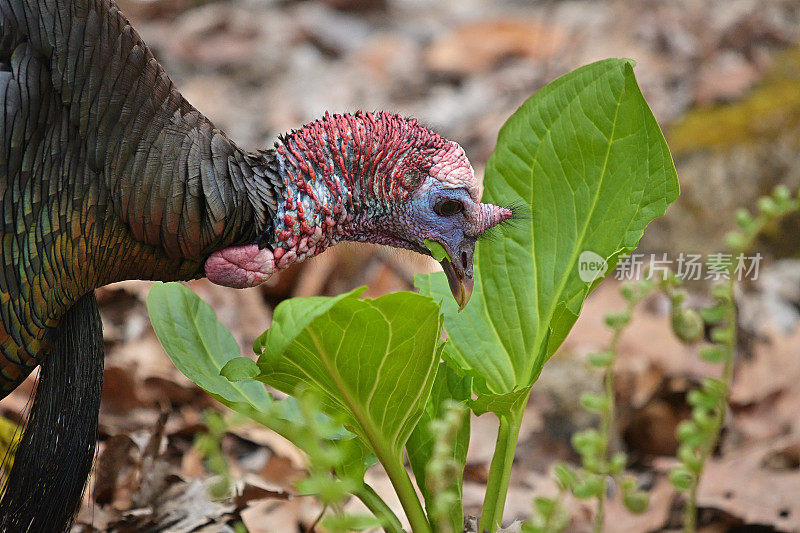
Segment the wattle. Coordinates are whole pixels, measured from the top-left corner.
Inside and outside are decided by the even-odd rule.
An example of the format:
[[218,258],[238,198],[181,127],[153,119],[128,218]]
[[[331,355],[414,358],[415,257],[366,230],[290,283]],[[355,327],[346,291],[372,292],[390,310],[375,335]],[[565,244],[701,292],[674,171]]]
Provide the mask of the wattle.
[[245,288],[257,286],[265,281],[277,271],[273,254],[268,248],[261,249],[255,244],[242,245],[229,247],[212,253],[206,261],[204,267],[207,278],[215,284],[235,288]]

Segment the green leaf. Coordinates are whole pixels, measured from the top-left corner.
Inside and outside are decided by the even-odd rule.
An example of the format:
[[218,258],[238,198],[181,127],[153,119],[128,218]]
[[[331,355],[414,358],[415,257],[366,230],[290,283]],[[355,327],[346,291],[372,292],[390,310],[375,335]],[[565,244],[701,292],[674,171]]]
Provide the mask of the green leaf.
[[701,309],[700,312],[702,317],[707,324],[715,325],[720,323],[724,320],[726,311],[726,307],[723,305],[716,305],[711,307]]
[[719,363],[723,361],[726,357],[726,353],[723,349],[716,345],[710,345],[704,346],[698,351],[698,357],[702,360],[711,363]]
[[530,392],[530,388],[525,389],[517,390],[504,394],[482,394],[470,402],[471,407],[474,413],[479,416],[488,412],[492,412],[497,414],[510,413],[515,407],[519,407],[521,402],[526,402]]
[[359,515],[349,514],[335,514],[326,516],[322,521],[324,528],[329,531],[339,531],[344,532],[357,531],[361,531],[378,527],[382,525],[380,521],[373,516],[360,514]]
[[620,255],[634,250],[648,222],[661,215],[678,194],[677,177],[665,140],[638,87],[630,60],[608,59],[581,68],[554,81],[526,101],[501,129],[495,151],[487,164],[483,201],[503,205],[523,205],[523,217],[515,224],[501,226],[498,239],[480,242],[476,254],[475,289],[469,304],[459,315],[442,272],[415,278],[420,291],[442,302],[446,329],[453,346],[449,351],[459,369],[474,377],[477,393],[501,395],[529,388],[572,327],[587,295],[616,264]]
[[[292,398],[275,402],[261,382],[249,380],[232,382],[222,375],[222,369],[232,361],[241,359],[238,345],[230,332],[218,321],[212,308],[188,288],[179,283],[157,283],[152,286],[147,299],[147,305],[153,327],[163,347],[177,368],[198,386],[226,406],[268,427],[299,446],[306,436],[302,430],[305,422],[297,402]],[[361,476],[374,459],[370,458],[367,450],[359,443],[359,454],[352,452],[342,467],[351,477]],[[320,413],[321,418],[316,427],[330,431],[321,432],[319,437],[332,440],[332,446],[337,441],[352,440],[355,436]]]
[[163,347],[178,369],[192,381],[219,401],[235,410],[250,413],[246,406],[265,412],[273,408],[274,401],[261,383],[251,381],[231,382],[220,374],[221,369],[231,360],[240,356],[240,349],[229,330],[217,321],[215,311],[190,289],[179,283],[164,283],[158,282],[153,284],[147,299],[147,306],[153,328]]
[[540,497],[534,498],[534,507],[536,512],[545,517],[551,516],[557,509],[558,504],[555,500],[548,498]]
[[254,344],[254,352],[260,355],[264,352],[265,346],[269,342],[274,352],[283,352],[293,340],[298,332],[310,324],[314,319],[328,311],[332,307],[345,298],[358,297],[366,290],[367,286],[363,286],[335,297],[317,297],[295,298],[281,302],[276,309],[273,318],[273,323],[271,327],[258,337]]
[[697,450],[695,450],[691,445],[683,444],[678,448],[677,455],[678,459],[683,463],[688,470],[698,475],[701,473],[703,466],[703,461]]
[[640,514],[647,510],[649,503],[649,495],[643,491],[635,491],[631,493],[623,496],[623,501],[626,508],[631,512],[636,514]]
[[296,298],[281,303],[274,314],[273,325],[260,345],[264,350],[258,361],[261,373],[257,378],[288,394],[294,394],[299,387],[311,388],[321,401],[320,408],[330,416],[340,418],[369,444],[383,462],[382,452],[398,456],[422,413],[433,383],[440,354],[439,343],[441,320],[438,306],[429,298],[407,292],[390,294],[374,300],[359,298],[363,288],[334,298]]
[[623,471],[625,466],[627,462],[627,457],[625,453],[621,452],[616,452],[611,458],[608,463],[608,472],[612,475],[618,475]]
[[576,451],[583,456],[596,456],[605,448],[605,441],[599,432],[595,429],[591,428],[577,432],[572,435],[571,442]]
[[597,368],[605,368],[609,366],[613,361],[615,356],[614,352],[607,350],[597,352],[595,353],[591,353],[588,357],[589,361],[591,365]]
[[[430,461],[433,450],[434,438],[430,430],[430,423],[442,417],[442,406],[448,399],[466,403],[471,395],[471,378],[460,376],[442,361],[439,366],[431,393],[423,413],[406,444],[406,449],[410,465],[424,498],[429,515],[437,494],[432,494],[426,482],[426,468]],[[460,531],[463,527],[463,511],[461,502],[463,473],[470,436],[470,421],[469,410],[465,409],[459,430],[455,439],[452,457],[458,466],[458,474],[455,485],[459,501],[449,509],[449,516],[453,531]]]
[[687,402],[694,407],[699,406],[709,410],[714,410],[717,406],[717,398],[707,392],[708,391],[697,389],[691,389],[687,395]]
[[710,397],[714,398],[718,401],[725,401],[728,394],[728,384],[722,380],[710,377],[704,377],[701,383],[702,388]]
[[596,474],[588,474],[584,480],[578,482],[573,488],[573,495],[579,499],[586,499],[600,496],[605,489],[605,484],[604,477]]
[[230,381],[239,381],[245,379],[258,377],[259,373],[259,367],[253,360],[247,357],[237,357],[228,361],[223,367],[220,372],[221,375]]
[[554,466],[554,475],[558,484],[560,489],[565,490],[571,490],[577,481],[577,475],[574,469],[565,463],[559,461]]
[[437,261],[441,261],[446,258],[452,261],[443,246],[439,243],[428,239],[424,239],[424,243],[425,245],[431,253],[432,257]]
[[559,533],[565,530],[569,525],[571,518],[569,514],[558,499],[554,499],[542,497],[536,497],[534,500],[534,514],[529,520],[523,523],[521,529],[523,533]]
[[297,482],[296,487],[300,495],[315,495],[324,505],[335,505],[341,503],[351,493],[358,489],[357,487],[350,483],[348,479],[343,480],[329,475],[327,474],[313,474]]
[[717,326],[712,328],[710,337],[711,337],[712,342],[720,344],[727,344],[731,343],[735,333],[733,327],[727,324],[724,326]]
[[594,413],[599,413],[607,409],[609,405],[609,399],[603,394],[598,394],[587,391],[583,391],[580,396],[580,402],[583,408],[589,412]]
[[692,487],[692,486],[695,481],[695,477],[685,466],[681,465],[672,469],[669,475],[670,480],[675,488],[682,491],[687,490]]

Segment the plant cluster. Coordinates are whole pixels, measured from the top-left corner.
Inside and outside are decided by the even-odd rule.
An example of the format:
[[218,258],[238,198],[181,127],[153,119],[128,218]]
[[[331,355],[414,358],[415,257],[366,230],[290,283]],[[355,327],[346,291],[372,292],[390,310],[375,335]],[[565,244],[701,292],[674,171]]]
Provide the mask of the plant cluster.
[[563,494],[568,493],[581,500],[596,499],[593,531],[598,532],[603,530],[609,482],[614,483],[618,488],[625,506],[630,512],[640,513],[647,509],[649,497],[645,491],[638,489],[636,478],[625,473],[627,455],[621,451],[611,453],[610,444],[612,440],[615,406],[614,366],[620,339],[630,323],[634,309],[649,295],[655,291],[669,286],[674,278],[666,277],[661,280],[652,280],[648,274],[643,280],[622,285],[621,292],[627,306],[620,312],[606,314],[604,323],[613,333],[607,349],[588,355],[588,361],[591,366],[603,372],[603,389],[601,393],[583,392],[580,396],[580,402],[584,410],[600,416],[600,429],[588,429],[577,432],[572,437],[572,446],[581,458],[581,469],[576,469],[564,463],[555,463],[554,474],[559,490],[557,498],[536,498],[533,517],[524,524],[526,533],[561,532],[569,525],[569,516],[562,504]]
[[758,214],[754,216],[743,208],[736,213],[736,221],[739,228],[725,237],[733,259],[724,266],[727,271],[724,281],[712,287],[711,295],[715,303],[697,313],[682,306],[683,292],[668,292],[673,305],[673,330],[682,341],[691,343],[700,340],[706,327],[710,328],[710,342],[699,349],[698,357],[705,361],[722,365],[720,378],[705,377],[699,388],[691,390],[687,395],[687,401],[692,408],[691,418],[678,426],[677,435],[680,445],[677,454],[681,464],[670,472],[671,483],[685,495],[683,523],[685,532],[693,533],[697,526],[697,489],[707,460],[717,445],[725,421],[737,347],[737,324],[735,260],[753,248],[758,236],[787,216],[800,210],[800,199],[783,186],[777,186],[771,196],[762,197],[757,204]]
[[533,517],[524,525],[528,533],[561,532],[569,525],[569,517],[562,504],[563,495],[567,492],[580,499],[596,499],[594,531],[603,531],[605,501],[608,493],[608,480],[615,483],[628,510],[635,513],[644,511],[649,503],[645,491],[637,490],[635,477],[622,474],[628,459],[623,452],[608,455],[615,401],[613,367],[620,337],[629,324],[635,307],[645,298],[654,293],[662,293],[670,302],[670,326],[676,337],[687,345],[704,341],[706,330],[710,331],[707,343],[698,349],[698,356],[701,360],[722,365],[719,378],[705,377],[698,388],[688,391],[687,401],[692,409],[690,419],[680,423],[677,429],[679,465],[670,471],[670,480],[675,488],[684,495],[683,530],[688,533],[697,531],[697,489],[707,460],[717,445],[725,420],[736,352],[737,325],[735,260],[753,248],[759,235],[778,224],[782,218],[800,211],[800,197],[792,195],[786,187],[778,186],[770,196],[760,198],[756,217],[743,209],[737,212],[736,219],[739,229],[729,234],[726,239],[732,260],[723,266],[726,270],[721,282],[711,288],[710,294],[715,303],[698,311],[686,305],[686,293],[681,287],[683,281],[672,272],[662,272],[662,279],[654,279],[648,273],[642,281],[622,285],[621,292],[628,305],[623,311],[606,315],[605,323],[613,332],[608,349],[589,355],[589,364],[604,371],[602,394],[584,392],[580,399],[583,409],[601,416],[600,430],[589,429],[573,434],[572,443],[581,458],[581,468],[577,470],[563,463],[555,464],[554,473],[560,492],[556,498],[536,498]]
[[[351,520],[340,512],[344,496],[358,497],[387,531],[401,532],[401,522],[363,479],[367,469],[377,461],[385,469],[414,533],[463,531],[462,478],[469,441],[469,414],[496,416],[499,428],[478,529],[494,533],[501,521],[522,418],[532,386],[575,322],[586,297],[615,266],[620,256],[634,250],[648,222],[663,214],[678,194],[677,177],[664,139],[636,83],[631,61],[611,59],[589,65],[557,79],[530,98],[504,125],[486,169],[484,202],[519,206],[517,222],[497,229],[503,236],[480,243],[475,254],[475,290],[470,303],[460,313],[442,272],[415,278],[419,293],[400,292],[373,299],[361,298],[363,288],[335,297],[294,298],[277,306],[271,327],[254,344],[257,361],[241,356],[231,333],[217,322],[212,310],[187,288],[174,284],[154,284],[147,302],[155,332],[178,369],[224,404],[277,431],[309,455],[309,478],[297,485],[300,492],[316,495],[334,511],[326,527],[357,529],[375,522]],[[633,507],[640,506],[641,493],[623,476],[624,456],[613,456],[588,433],[575,439],[583,452],[586,476],[561,468],[564,489],[603,497],[605,477],[617,476]],[[542,521],[525,527],[546,529],[565,520],[558,507],[541,498],[535,503]],[[614,406],[606,396],[584,396],[585,406],[602,414],[610,429]],[[293,396],[286,400],[274,401],[264,384]],[[582,255],[589,250],[601,263],[582,264]],[[304,394],[311,394],[316,401],[304,404]],[[320,432],[302,436],[312,425]],[[611,326],[621,330],[625,323],[617,320]]]

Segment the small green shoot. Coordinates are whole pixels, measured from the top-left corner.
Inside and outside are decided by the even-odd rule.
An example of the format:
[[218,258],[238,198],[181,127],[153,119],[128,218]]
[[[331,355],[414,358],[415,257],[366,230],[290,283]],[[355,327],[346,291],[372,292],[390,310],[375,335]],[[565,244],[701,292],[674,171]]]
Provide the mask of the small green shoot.
[[427,248],[431,253],[432,256],[435,260],[440,262],[446,258],[452,263],[452,259],[447,252],[443,246],[439,243],[428,239],[424,239],[424,243]]
[[232,480],[228,464],[222,449],[222,441],[227,431],[227,421],[216,411],[207,410],[203,415],[204,422],[207,429],[204,433],[199,434],[195,439],[194,448],[203,459],[207,470],[216,475],[208,489],[211,498],[220,499],[229,497],[231,492]]
[[774,226],[783,218],[800,210],[800,197],[792,195],[785,186],[777,186],[771,196],[763,197],[758,201],[758,214],[754,216],[743,208],[736,213],[736,221],[739,228],[726,236],[726,243],[730,250],[730,259],[718,265],[722,270],[721,281],[710,290],[715,303],[698,314],[690,314],[691,310],[679,311],[683,299],[672,294],[673,312],[673,330],[678,337],[686,342],[693,342],[699,339],[706,325],[711,327],[710,342],[699,350],[698,355],[703,361],[723,365],[721,379],[705,378],[699,388],[689,391],[687,400],[692,409],[690,418],[679,425],[676,432],[680,444],[677,455],[681,463],[670,472],[670,479],[675,488],[686,495],[683,519],[684,533],[694,533],[697,529],[697,491],[706,463],[716,446],[725,422],[737,346],[737,311],[735,297],[736,282],[741,279],[742,261],[745,253],[752,249],[758,236],[768,228]]

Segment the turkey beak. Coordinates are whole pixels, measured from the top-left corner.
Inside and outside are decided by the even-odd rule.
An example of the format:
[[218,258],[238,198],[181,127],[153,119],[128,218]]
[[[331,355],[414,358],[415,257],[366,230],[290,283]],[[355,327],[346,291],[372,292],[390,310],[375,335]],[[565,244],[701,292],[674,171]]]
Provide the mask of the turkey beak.
[[[440,262],[448,280],[451,291],[461,311],[466,305],[472,294],[474,285],[473,270],[473,261],[475,246],[475,238],[463,236],[459,242],[445,241],[443,245],[449,256],[445,258]],[[509,209],[489,204],[480,204],[478,208],[477,222],[473,226],[474,234],[480,234],[513,216],[513,212]]]
[[474,242],[473,244],[455,248],[457,250],[461,247],[461,253],[453,253],[450,246],[445,246],[450,257],[454,258],[453,262],[446,256],[440,263],[448,280],[449,286],[455,300],[459,307],[459,312],[464,308],[472,295],[474,284],[473,276],[472,261],[474,250]]
[[470,298],[473,291],[474,282],[471,275],[466,275],[462,269],[451,263],[449,259],[445,258],[440,263],[448,280],[449,286],[460,311],[465,307]]

